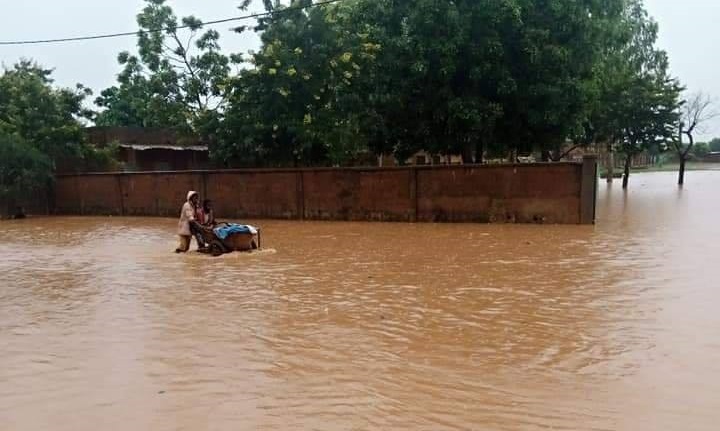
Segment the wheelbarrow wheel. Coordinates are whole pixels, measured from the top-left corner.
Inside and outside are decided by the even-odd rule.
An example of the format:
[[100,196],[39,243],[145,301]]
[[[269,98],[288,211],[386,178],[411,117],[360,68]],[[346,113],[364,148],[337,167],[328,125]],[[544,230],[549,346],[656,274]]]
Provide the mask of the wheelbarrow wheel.
[[213,241],[209,246],[209,251],[211,255],[216,257],[221,255],[225,253],[226,251],[225,247],[219,242],[217,241]]

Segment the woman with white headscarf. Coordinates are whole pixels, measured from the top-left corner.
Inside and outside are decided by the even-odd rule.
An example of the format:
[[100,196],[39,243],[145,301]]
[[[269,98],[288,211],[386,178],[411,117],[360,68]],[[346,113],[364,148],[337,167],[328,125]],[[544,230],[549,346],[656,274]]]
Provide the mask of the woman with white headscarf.
[[192,236],[191,222],[195,221],[196,217],[196,210],[199,200],[199,196],[197,192],[193,191],[189,191],[187,195],[187,200],[183,205],[181,210],[180,219],[178,225],[178,233],[180,240],[179,247],[174,251],[177,253],[183,253],[188,251],[189,249]]

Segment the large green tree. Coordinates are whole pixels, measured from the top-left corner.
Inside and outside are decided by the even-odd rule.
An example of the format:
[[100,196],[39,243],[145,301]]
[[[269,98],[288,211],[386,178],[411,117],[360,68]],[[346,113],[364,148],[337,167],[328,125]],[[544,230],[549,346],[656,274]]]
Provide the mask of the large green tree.
[[400,161],[419,150],[443,154],[463,154],[465,162],[480,161],[487,147],[515,149],[559,148],[586,125],[592,93],[590,89],[600,56],[607,23],[619,19],[623,0],[557,0],[550,6],[544,0],[459,0],[454,2],[378,0],[348,0],[340,4],[311,8],[311,0],[295,0],[286,8],[273,1],[265,4],[274,15],[261,22],[263,49],[253,57],[253,66],[237,80],[227,131],[236,131],[220,149],[223,158],[256,153],[272,159],[275,151],[312,162],[327,155],[335,164],[365,146],[376,154],[394,153]]
[[220,142],[214,149],[214,157],[224,163],[246,165],[291,165],[344,164],[356,158],[366,146],[366,137],[361,129],[364,112],[361,93],[357,88],[372,65],[378,46],[369,41],[369,35],[354,31],[351,23],[353,2],[311,7],[310,0],[297,0],[288,7],[273,3],[266,4],[271,15],[261,20],[256,30],[261,31],[263,47],[249,59],[249,67],[235,80]]
[[527,151],[538,149],[560,149],[568,138],[582,133],[586,127],[596,66],[600,60],[608,24],[619,19],[623,2],[562,0],[553,2],[534,0],[482,0],[446,2],[423,0],[405,2],[388,1],[360,2],[364,14],[359,18],[375,25],[371,35],[382,48],[377,63],[374,112],[382,112],[383,125],[377,129],[387,132],[376,146],[382,150],[392,148],[403,157],[421,149],[436,153],[461,153],[465,162],[480,161],[485,148]]
[[609,143],[609,148],[622,154],[624,158],[623,188],[627,188],[633,158],[644,151],[663,151],[675,139],[678,120],[679,97],[683,87],[669,75],[667,54],[656,47],[658,24],[649,17],[641,0],[628,0],[621,18],[612,28],[602,62],[598,66],[596,77],[597,99],[590,117],[594,128],[596,140]]
[[[365,148],[376,155],[393,154],[401,161],[421,149],[434,154],[462,154],[464,162],[481,162],[484,154],[504,155],[541,150],[557,161],[567,154],[567,141],[579,146],[606,140],[630,153],[663,140],[678,85],[668,77],[666,55],[654,47],[657,29],[639,0],[458,0],[451,2],[432,0],[351,0],[322,6],[310,0],[293,0],[287,7],[274,0],[264,2],[270,14],[254,29],[262,33],[262,49],[252,56],[249,67],[235,81],[222,138],[214,155],[226,162],[234,161],[244,164],[343,164]],[[643,117],[644,121],[633,134],[624,120]]]
[[20,206],[26,198],[43,192],[52,179],[52,160],[36,148],[26,143],[16,135],[10,135],[0,132],[0,214],[13,214],[16,205]]
[[52,70],[45,69],[28,60],[24,60],[5,70],[0,77],[0,133],[17,136],[50,157],[55,163],[69,157],[81,157],[83,150],[81,143],[83,139],[81,119],[87,119],[93,114],[83,106],[84,99],[92,93],[80,84],[75,89],[55,88],[51,76]]
[[201,19],[191,16],[178,19],[165,0],[145,0],[146,6],[136,18],[140,29],[137,42],[138,55],[121,52],[117,58],[123,69],[118,76],[118,84],[103,91],[95,103],[103,109],[95,119],[98,125],[109,125],[174,128],[182,132],[193,132],[212,138],[227,102],[226,94],[231,62],[229,57],[221,53],[219,42],[220,34],[215,30],[204,30]]
[[549,150],[558,156],[568,140],[581,136],[580,142],[589,142],[582,136],[587,133],[590,110],[595,97],[594,86],[597,69],[602,60],[602,54],[613,24],[619,20],[623,9],[624,1],[570,0],[549,1],[541,0],[519,0],[514,2],[519,17],[517,26],[504,36],[505,59],[511,72],[512,86],[501,94],[501,102],[504,112],[498,137],[509,149],[527,152],[533,150]]
[[466,161],[471,161],[474,148],[479,147],[493,134],[497,120],[502,114],[502,107],[498,102],[498,93],[508,88],[509,72],[503,58],[502,30],[515,24],[517,16],[507,2],[481,1],[438,2],[429,0],[410,2],[381,0],[376,2],[358,1],[355,13],[355,21],[367,23],[370,38],[380,49],[375,67],[368,75],[373,80],[362,90],[368,94],[366,111],[373,114],[364,130],[371,132],[369,142],[373,151],[379,154],[394,153],[400,161],[420,149],[433,153],[448,154],[463,153]]
[[53,170],[93,170],[104,169],[112,165],[112,153],[108,150],[102,150],[86,145],[83,132],[84,122],[92,117],[92,112],[85,107],[85,100],[92,92],[79,84],[74,88],[57,88],[51,78],[52,70],[45,69],[28,60],[24,60],[4,70],[0,76],[0,134],[15,137],[49,157]]
[[39,188],[47,186],[48,180],[58,170],[68,171],[81,170],[99,170],[108,168],[113,163],[109,151],[97,149],[84,144],[83,122],[93,114],[83,107],[86,97],[91,94],[89,90],[80,85],[73,89],[55,87],[51,75],[52,71],[41,67],[30,61],[22,61],[12,67],[4,70],[0,76],[0,199],[8,205],[12,201],[21,201]]

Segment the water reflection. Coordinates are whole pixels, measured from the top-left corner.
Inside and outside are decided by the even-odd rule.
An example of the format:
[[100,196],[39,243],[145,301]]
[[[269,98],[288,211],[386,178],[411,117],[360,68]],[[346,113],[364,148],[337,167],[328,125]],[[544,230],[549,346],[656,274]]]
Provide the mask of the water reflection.
[[6,281],[0,288],[0,414],[7,429],[383,429],[714,429],[720,367],[720,344],[713,341],[720,319],[712,306],[717,299],[711,269],[720,247],[712,240],[720,230],[716,221],[720,204],[715,186],[720,174],[693,172],[689,185],[679,194],[669,173],[635,175],[629,193],[601,183],[598,226],[524,226],[263,222],[265,251],[253,255],[234,254],[215,259],[200,255],[174,256],[174,220],[139,218],[45,218],[0,224],[6,242],[0,245],[0,266]]

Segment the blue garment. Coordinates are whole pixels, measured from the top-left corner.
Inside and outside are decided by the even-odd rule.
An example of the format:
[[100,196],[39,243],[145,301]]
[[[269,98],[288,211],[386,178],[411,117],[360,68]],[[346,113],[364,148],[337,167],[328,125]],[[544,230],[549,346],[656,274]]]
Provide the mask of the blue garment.
[[233,223],[229,223],[218,227],[214,229],[215,235],[222,240],[225,240],[229,235],[237,233],[253,233],[254,229],[248,225],[242,225]]

